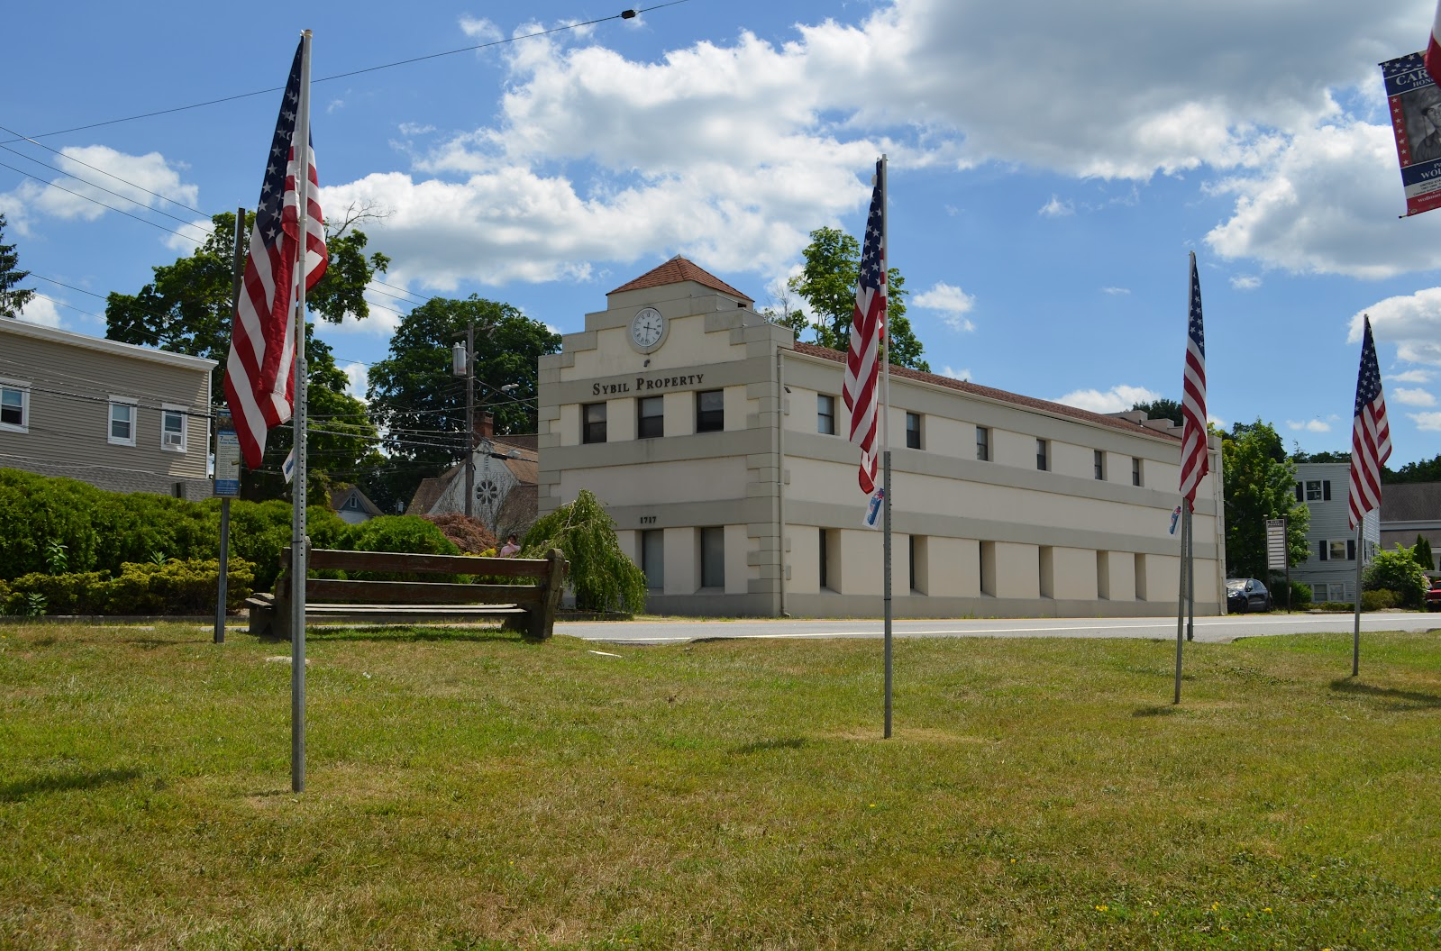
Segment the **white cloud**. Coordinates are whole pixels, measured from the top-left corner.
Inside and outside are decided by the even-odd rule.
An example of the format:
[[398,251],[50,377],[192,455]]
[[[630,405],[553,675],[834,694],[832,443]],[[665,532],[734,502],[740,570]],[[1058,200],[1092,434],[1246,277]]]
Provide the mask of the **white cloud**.
[[1441,432],[1441,412],[1427,412],[1423,413],[1410,413],[1406,414],[1417,424],[1418,429],[1429,432]]
[[968,368],[957,369],[948,365],[943,368],[940,375],[950,378],[968,382],[972,380],[971,370]]
[[1130,288],[1116,287],[1102,287],[1102,293],[1113,296],[1129,296],[1131,292]]
[[188,257],[209,238],[214,229],[213,221],[205,218],[186,225],[177,225],[172,229],[178,233],[167,235],[164,239],[164,245],[178,255]]
[[96,220],[107,212],[105,205],[134,213],[137,205],[147,209],[158,208],[171,214],[182,213],[172,201],[161,201],[160,194],[184,205],[193,206],[198,202],[198,186],[183,183],[181,176],[182,166],[173,166],[157,152],[134,156],[99,145],[84,147],[66,147],[55,159],[57,165],[68,174],[55,178],[56,189],[27,182],[19,190],[35,212],[65,219]]
[[342,368],[348,379],[345,393],[365,403],[368,384],[368,370],[365,364],[352,362]]
[[1347,342],[1354,345],[1360,343],[1363,333],[1363,317],[1369,314],[1378,349],[1385,343],[1397,344],[1397,357],[1404,362],[1441,366],[1441,287],[1421,289],[1412,295],[1387,298],[1371,306],[1351,319]]
[[50,299],[36,295],[32,297],[22,309],[19,314],[19,319],[27,322],[54,328],[62,328],[63,324],[59,310],[56,303]]
[[1286,424],[1289,429],[1293,431],[1301,431],[1313,433],[1330,433],[1332,428],[1331,424],[1327,421],[1317,418],[1307,421],[1297,421],[1287,420]]
[[1142,387],[1123,385],[1114,386],[1105,392],[1094,389],[1072,391],[1056,399],[1055,402],[1099,413],[1112,413],[1130,410],[1133,405],[1139,402],[1151,402],[1162,398],[1161,394]]
[[463,33],[469,37],[484,42],[493,42],[504,38],[503,32],[491,21],[487,19],[462,16],[459,21],[459,25]]
[[970,332],[975,330],[975,325],[964,316],[974,308],[975,297],[966,293],[960,288],[940,281],[930,289],[914,296],[912,300],[915,306],[940,312],[943,321],[954,330]]
[[1069,199],[1063,202],[1054,193],[1049,202],[1038,210],[1038,214],[1045,217],[1059,217],[1074,216],[1075,212],[1074,202]]
[[1394,391],[1394,397],[1398,403],[1410,406],[1427,407],[1435,406],[1437,401],[1433,395],[1425,390],[1417,388],[1399,388]]
[[1424,384],[1428,384],[1434,379],[1434,375],[1430,370],[1416,369],[1397,374],[1388,375],[1386,382],[1393,383]]
[[1239,275],[1234,277],[1230,281],[1231,285],[1234,289],[1246,291],[1257,289],[1262,286],[1262,278],[1252,275]]

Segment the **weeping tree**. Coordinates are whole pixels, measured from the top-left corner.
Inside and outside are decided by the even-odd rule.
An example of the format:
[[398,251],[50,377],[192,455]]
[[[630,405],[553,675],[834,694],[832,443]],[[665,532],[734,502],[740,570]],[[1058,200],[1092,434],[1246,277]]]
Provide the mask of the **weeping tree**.
[[596,611],[619,611],[634,614],[644,610],[647,589],[645,574],[619,548],[614,522],[599,501],[589,490],[582,489],[574,502],[563,505],[536,521],[526,534],[522,546],[521,557],[543,557],[551,548],[560,548],[568,562],[567,582],[575,592],[577,609]]

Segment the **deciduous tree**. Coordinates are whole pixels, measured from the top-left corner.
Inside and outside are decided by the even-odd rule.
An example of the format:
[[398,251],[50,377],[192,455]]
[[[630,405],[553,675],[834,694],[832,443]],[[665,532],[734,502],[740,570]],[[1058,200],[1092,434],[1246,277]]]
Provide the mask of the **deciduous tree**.
[[1265,520],[1284,517],[1288,519],[1287,541],[1289,558],[1293,565],[1305,562],[1309,553],[1306,538],[1309,522],[1309,510],[1304,502],[1297,501],[1295,465],[1287,458],[1281,439],[1272,426],[1259,420],[1252,424],[1236,423],[1223,440],[1222,449],[1224,470],[1223,491],[1225,510],[1228,576],[1267,578]]

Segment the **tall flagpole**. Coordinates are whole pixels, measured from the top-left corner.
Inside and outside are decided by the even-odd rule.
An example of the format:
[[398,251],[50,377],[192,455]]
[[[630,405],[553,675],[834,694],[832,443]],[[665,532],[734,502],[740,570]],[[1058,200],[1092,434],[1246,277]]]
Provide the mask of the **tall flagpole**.
[[308,485],[306,431],[307,405],[305,339],[306,322],[305,303],[308,246],[307,227],[310,134],[309,123],[310,97],[311,31],[306,30],[302,32],[303,47],[297,133],[294,137],[298,142],[295,164],[298,183],[297,259],[294,275],[297,285],[295,299],[294,392],[293,423],[295,464],[293,480],[292,583],[292,792],[303,792],[305,785],[305,659],[307,559],[308,551],[306,499]]
[[888,188],[887,159],[884,153],[880,161],[880,181],[882,200],[882,241],[881,282],[886,291],[885,306],[881,318],[880,356],[883,362],[883,404],[881,420],[882,460],[883,464],[884,608],[884,739],[892,736],[892,689],[893,683],[892,640],[892,517],[891,454],[889,442],[890,383],[889,288],[890,250],[888,238]]
[[1190,522],[1185,518],[1185,502],[1182,498],[1180,522],[1181,534],[1180,544],[1181,548],[1180,571],[1178,586],[1178,610],[1176,644],[1174,698],[1173,703],[1179,704],[1181,699],[1183,647],[1184,621],[1184,611],[1187,577],[1185,555]]
[[1194,559],[1194,526],[1193,522],[1194,508],[1192,504],[1186,503],[1185,509],[1186,531],[1186,558],[1187,570],[1186,591],[1188,610],[1188,615],[1186,631],[1186,638],[1188,642],[1194,640],[1195,582]]
[[1365,513],[1357,524],[1355,596],[1353,639],[1353,660],[1352,677],[1359,676],[1359,644],[1362,585],[1362,567],[1364,559],[1364,533]]

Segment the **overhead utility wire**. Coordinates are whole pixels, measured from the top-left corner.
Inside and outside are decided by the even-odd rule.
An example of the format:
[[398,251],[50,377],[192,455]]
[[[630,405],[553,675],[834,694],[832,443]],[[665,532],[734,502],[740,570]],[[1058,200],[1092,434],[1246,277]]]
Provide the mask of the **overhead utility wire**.
[[200,243],[193,237],[144,219],[134,214],[115,207],[52,182],[50,182],[0,161],[0,167],[6,168],[51,187],[58,189],[74,196],[91,202],[171,234]]
[[[435,53],[312,79],[312,85],[457,54],[471,52],[591,26],[616,19],[631,19],[640,13],[676,5],[689,0],[672,0],[643,9],[629,9],[613,15],[551,28],[524,35],[505,38],[458,49]],[[268,88],[187,105],[158,110],[126,117],[96,122],[80,126],[7,140],[1,144],[10,144],[17,141],[50,137],[215,105],[282,91],[284,87],[274,86]]]

